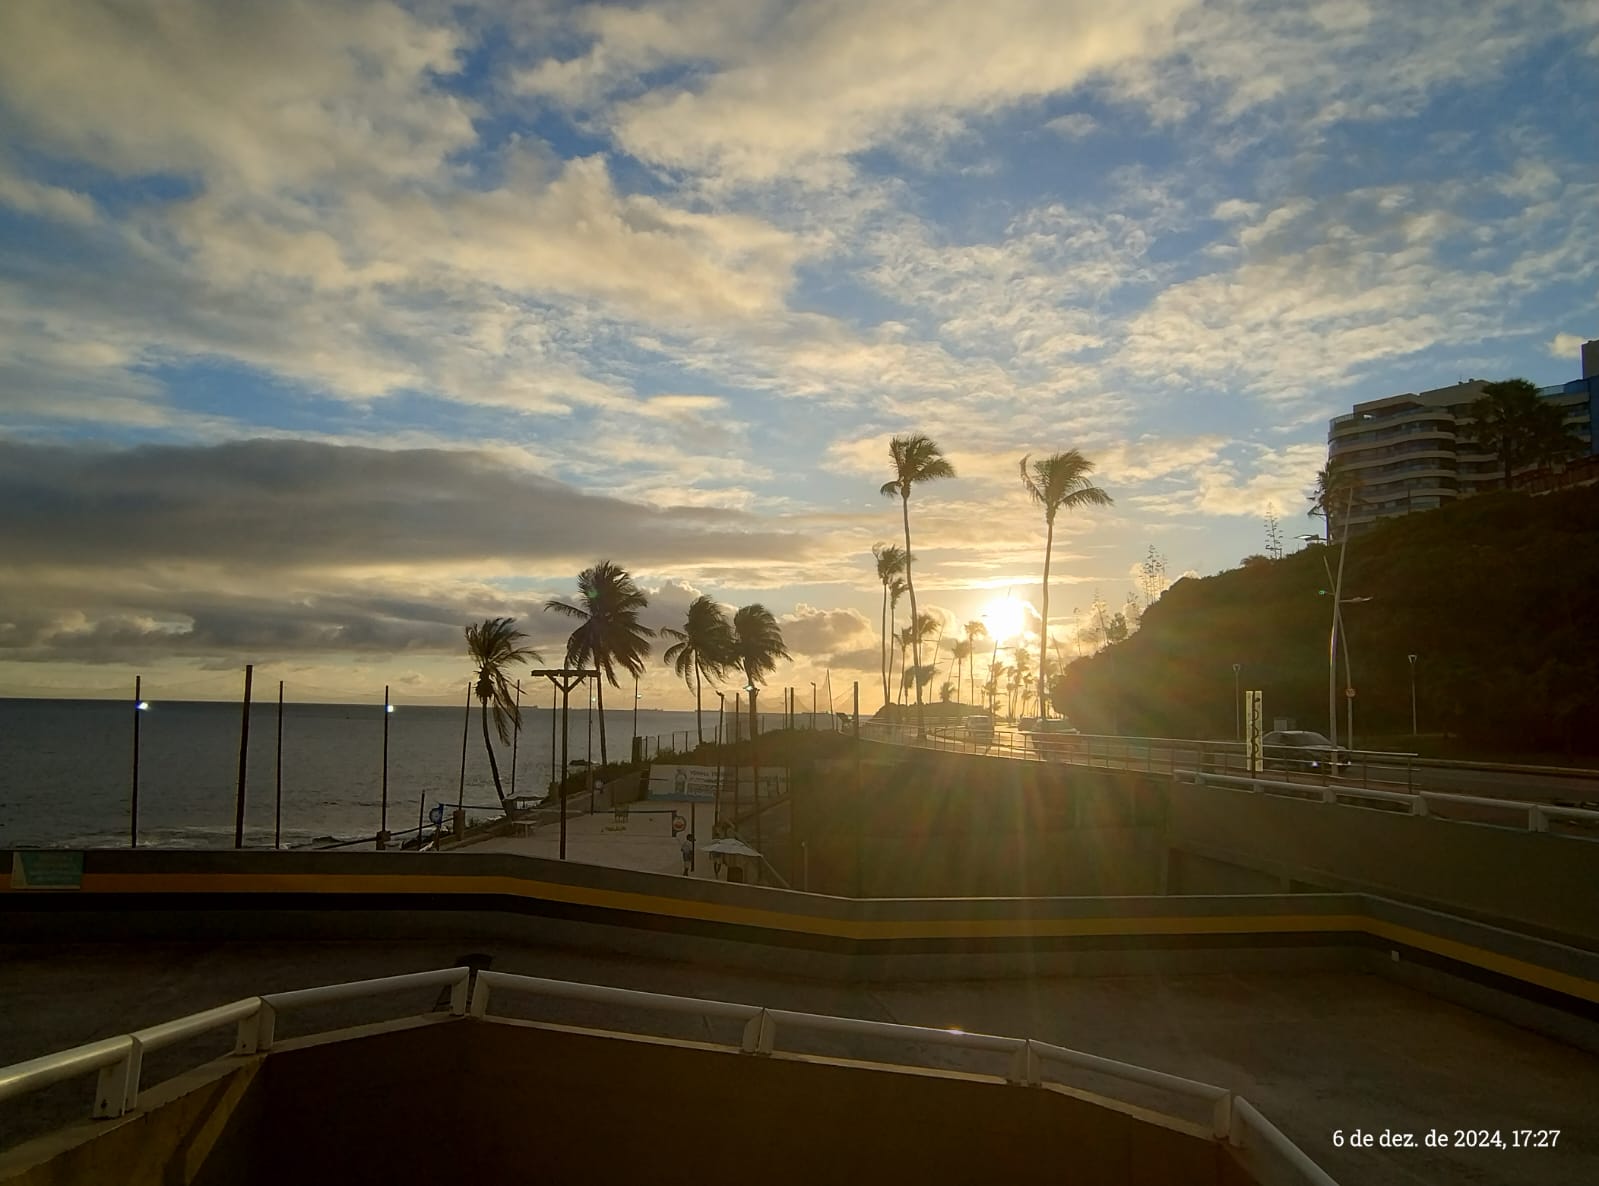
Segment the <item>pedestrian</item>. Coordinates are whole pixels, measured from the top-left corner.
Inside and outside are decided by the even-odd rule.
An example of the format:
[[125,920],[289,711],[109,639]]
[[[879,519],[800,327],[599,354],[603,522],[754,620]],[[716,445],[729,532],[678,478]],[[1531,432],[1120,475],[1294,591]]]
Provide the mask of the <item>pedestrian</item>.
[[688,875],[692,873],[694,867],[695,853],[695,838],[693,834],[685,834],[680,846],[683,864],[683,874]]

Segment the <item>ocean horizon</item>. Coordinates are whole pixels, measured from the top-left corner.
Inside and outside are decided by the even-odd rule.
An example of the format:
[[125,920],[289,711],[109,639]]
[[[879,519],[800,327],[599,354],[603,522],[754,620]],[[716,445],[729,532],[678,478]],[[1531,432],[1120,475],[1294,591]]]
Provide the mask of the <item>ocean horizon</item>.
[[[131,700],[0,698],[0,847],[125,848],[130,842],[134,709]],[[155,847],[233,847],[242,713],[239,701],[153,701],[141,715],[139,769],[139,845]],[[374,836],[383,816],[383,710],[381,704],[301,703],[283,705],[281,841],[283,848]],[[387,825],[392,834],[411,829],[439,802],[452,809],[461,794],[463,707],[405,705],[389,715]],[[246,777],[245,846],[273,847],[278,807],[278,707],[275,698],[252,703]],[[516,751],[514,787],[518,796],[535,797],[547,791],[559,736],[558,710],[524,703]],[[498,809],[476,703],[467,727],[464,802],[469,806]],[[567,740],[570,760],[601,760],[600,713],[572,706]],[[638,710],[638,736],[678,735],[694,742],[694,710]],[[635,716],[631,706],[604,712],[609,757],[615,762],[629,758]],[[507,794],[513,789],[512,749],[495,738],[496,755]],[[705,713],[707,741],[715,737],[715,709]]]

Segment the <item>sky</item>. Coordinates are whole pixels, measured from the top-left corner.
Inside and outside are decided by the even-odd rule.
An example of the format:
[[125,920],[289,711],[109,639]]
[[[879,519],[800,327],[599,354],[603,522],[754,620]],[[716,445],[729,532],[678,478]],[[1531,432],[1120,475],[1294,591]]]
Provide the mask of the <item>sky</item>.
[[[1599,335],[1599,4],[1592,0],[1459,0],[1422,4],[1240,0],[873,0],[869,3],[690,0],[636,4],[7,0],[0,17],[0,695],[127,696],[138,673],[149,697],[236,697],[245,662],[292,698],[453,702],[468,673],[461,628],[486,616],[513,616],[551,662],[571,626],[540,609],[601,558],[625,566],[651,598],[647,624],[679,626],[693,596],[771,608],[795,657],[771,682],[881,702],[874,542],[903,542],[899,503],[881,497],[891,435],[921,431],[941,445],[958,478],[917,488],[910,511],[920,605],[953,625],[1039,605],[1045,524],[1017,477],[1021,457],[1079,448],[1115,504],[1061,517],[1051,565],[1051,634],[1070,654],[1096,594],[1119,607],[1153,546],[1170,576],[1216,573],[1265,548],[1263,519],[1273,509],[1294,548],[1330,418],[1357,401],[1479,378],[1527,377],[1541,386],[1577,377],[1579,343]],[[657,662],[640,688],[646,707],[688,708],[692,695]]]

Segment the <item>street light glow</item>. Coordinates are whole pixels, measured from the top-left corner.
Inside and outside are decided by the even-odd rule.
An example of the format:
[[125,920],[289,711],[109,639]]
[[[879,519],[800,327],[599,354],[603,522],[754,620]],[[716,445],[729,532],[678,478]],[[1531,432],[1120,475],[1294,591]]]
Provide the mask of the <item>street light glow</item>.
[[136,703],[136,710],[142,711],[150,708],[149,701],[141,700]]

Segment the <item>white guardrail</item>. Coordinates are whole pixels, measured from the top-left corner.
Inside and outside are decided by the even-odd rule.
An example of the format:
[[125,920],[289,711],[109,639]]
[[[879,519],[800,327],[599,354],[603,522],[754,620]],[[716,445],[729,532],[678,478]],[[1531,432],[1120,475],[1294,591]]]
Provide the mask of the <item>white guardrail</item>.
[[1199,785],[1216,785],[1249,791],[1304,797],[1313,796],[1326,803],[1334,803],[1340,799],[1364,799],[1376,802],[1389,802],[1406,806],[1412,815],[1431,816],[1430,802],[1497,809],[1525,815],[1527,831],[1548,832],[1551,819],[1599,825],[1599,811],[1551,804],[1473,796],[1450,792],[1428,791],[1407,792],[1387,791],[1347,784],[1307,784],[1197,771],[1176,771],[1177,779]]
[[1010,1055],[1005,1082],[1030,1088],[1058,1081],[1046,1075],[1046,1067],[1056,1063],[1208,1104],[1212,1136],[1231,1145],[1247,1171],[1267,1171],[1272,1159],[1290,1167],[1301,1182],[1317,1186],[1337,1186],[1334,1180],[1246,1100],[1225,1088],[1030,1039],[864,1020],[488,971],[478,972],[468,1001],[469,967],[456,967],[251,997],[124,1035],[89,1044],[0,1069],[0,1103],[91,1071],[100,1071],[93,1116],[116,1117],[138,1108],[143,1053],[230,1025],[237,1025],[234,1055],[265,1054],[273,1047],[277,1014],[304,1007],[376,996],[422,987],[451,986],[449,1014],[486,1020],[492,995],[515,993],[743,1022],[741,1053],[767,1057],[776,1051],[779,1029],[842,1034]]

